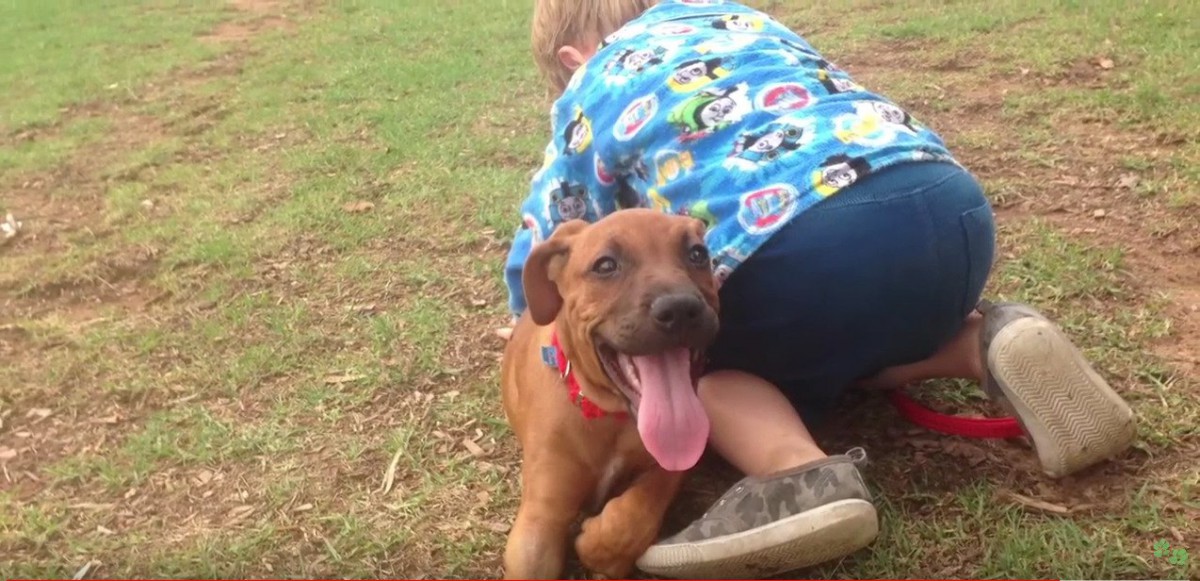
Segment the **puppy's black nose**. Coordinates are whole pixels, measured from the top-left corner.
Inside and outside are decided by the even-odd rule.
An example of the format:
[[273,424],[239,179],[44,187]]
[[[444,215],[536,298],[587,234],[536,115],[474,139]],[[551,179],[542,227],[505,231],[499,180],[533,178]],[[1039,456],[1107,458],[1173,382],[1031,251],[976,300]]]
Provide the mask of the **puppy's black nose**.
[[650,306],[650,314],[662,330],[668,332],[673,332],[689,328],[700,318],[706,306],[699,297],[691,294],[672,294],[658,297],[653,300]]

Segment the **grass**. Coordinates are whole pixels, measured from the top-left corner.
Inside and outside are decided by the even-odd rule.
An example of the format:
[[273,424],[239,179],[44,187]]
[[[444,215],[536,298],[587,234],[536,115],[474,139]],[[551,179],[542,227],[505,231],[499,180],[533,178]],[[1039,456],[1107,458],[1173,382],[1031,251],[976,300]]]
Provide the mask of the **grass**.
[[[337,3],[240,2],[228,7],[172,2],[61,7],[0,5],[0,81],[0,211],[13,211],[27,229],[0,254],[0,452],[12,451],[0,479],[0,576],[69,576],[94,559],[92,576],[311,577],[495,576],[516,503],[518,457],[499,408],[496,371],[500,346],[487,333],[506,319],[499,267],[530,172],[541,162],[545,116],[527,51],[528,3],[357,0]],[[824,436],[828,447],[866,445],[885,529],[871,549],[811,574],[844,577],[1187,578],[1199,569],[1153,556],[1155,540],[1197,551],[1200,474],[1193,468],[1200,420],[1194,352],[1200,327],[1189,326],[1185,299],[1200,286],[1192,254],[1200,151],[1196,147],[1197,6],[1184,2],[855,2],[847,6],[758,2],[795,26],[863,83],[894,97],[939,130],[985,183],[1000,212],[1002,254],[990,289],[996,296],[1032,301],[1056,316],[1136,409],[1142,421],[1137,451],[1066,483],[1042,479],[1020,445],[937,438],[909,427],[876,399],[859,399],[848,424]],[[732,477],[717,464],[692,480],[671,519],[676,526],[701,510]],[[933,405],[992,412],[967,385],[936,384],[920,395]],[[1021,498],[1064,507],[1067,514],[1046,513]]]

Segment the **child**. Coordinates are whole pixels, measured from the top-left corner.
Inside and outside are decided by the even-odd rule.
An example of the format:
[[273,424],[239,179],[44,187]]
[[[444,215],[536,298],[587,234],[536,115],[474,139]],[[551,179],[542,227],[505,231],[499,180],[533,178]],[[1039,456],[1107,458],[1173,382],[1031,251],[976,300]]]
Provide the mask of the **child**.
[[648,573],[680,577],[772,575],[847,555],[871,543],[878,531],[877,515],[857,468],[863,453],[827,456],[805,429],[852,383],[891,388],[934,377],[974,378],[1019,418],[1049,475],[1065,476],[1121,452],[1134,436],[1132,412],[1057,327],[1028,305],[979,303],[992,262],[995,235],[992,211],[978,182],[956,162],[939,137],[905,110],[857,84],[797,35],[763,13],[723,0],[537,0],[532,41],[537,64],[558,97],[552,112],[552,139],[533,184],[505,270],[513,313],[525,310],[520,272],[530,249],[567,219],[593,220],[626,207],[646,206],[705,220],[714,273],[721,285],[721,331],[697,390],[711,424],[710,446],[747,475],[694,524],[653,546],[638,563]]

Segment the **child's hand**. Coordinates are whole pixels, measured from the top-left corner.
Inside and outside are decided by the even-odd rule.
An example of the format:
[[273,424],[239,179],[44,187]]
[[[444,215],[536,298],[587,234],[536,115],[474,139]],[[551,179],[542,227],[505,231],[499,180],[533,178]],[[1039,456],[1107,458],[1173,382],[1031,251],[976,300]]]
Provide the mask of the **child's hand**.
[[509,326],[499,328],[493,331],[495,335],[506,341],[510,340],[513,330],[519,319],[517,316],[513,316]]

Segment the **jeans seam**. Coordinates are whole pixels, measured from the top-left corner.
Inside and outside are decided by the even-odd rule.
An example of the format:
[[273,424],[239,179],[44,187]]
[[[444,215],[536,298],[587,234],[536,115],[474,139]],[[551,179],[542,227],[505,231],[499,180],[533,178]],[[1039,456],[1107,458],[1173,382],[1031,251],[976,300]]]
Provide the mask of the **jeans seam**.
[[[967,256],[966,279],[959,300],[960,311],[965,317],[975,305],[970,295],[972,290],[973,279],[977,276],[976,270],[982,268],[989,273],[992,267],[991,263],[994,259],[994,242],[991,260],[985,265],[976,264],[972,257],[978,250],[978,242],[971,233],[969,220],[975,220],[974,215],[981,211],[990,210],[990,203],[986,201],[977,207],[966,210],[960,214],[959,221]],[[986,288],[987,276],[985,275],[983,284]]]

